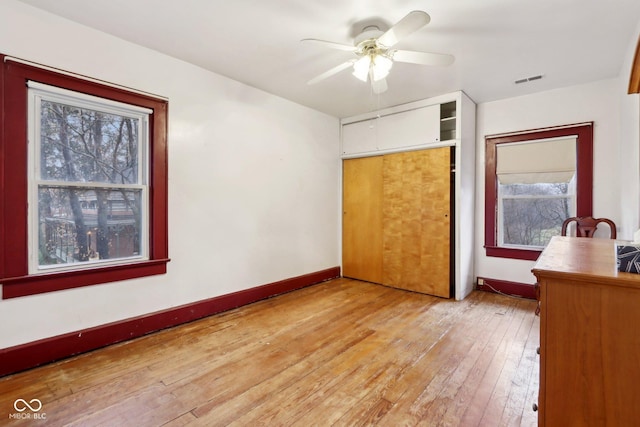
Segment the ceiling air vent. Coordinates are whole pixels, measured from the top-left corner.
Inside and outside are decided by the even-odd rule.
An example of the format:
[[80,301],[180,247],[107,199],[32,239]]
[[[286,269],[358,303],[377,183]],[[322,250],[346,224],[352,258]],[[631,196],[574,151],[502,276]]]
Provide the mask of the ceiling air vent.
[[537,80],[542,79],[543,75],[536,75],[530,77],[519,79],[515,81],[515,84],[520,84],[529,82]]

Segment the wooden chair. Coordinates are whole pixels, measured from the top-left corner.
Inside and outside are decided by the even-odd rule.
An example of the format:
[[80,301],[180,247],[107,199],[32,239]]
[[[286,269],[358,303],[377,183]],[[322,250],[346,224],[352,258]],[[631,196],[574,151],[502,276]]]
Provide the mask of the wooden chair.
[[561,236],[567,236],[567,229],[570,223],[576,222],[576,237],[583,237],[592,238],[596,230],[599,223],[607,223],[610,229],[610,239],[616,239],[617,235],[615,223],[609,219],[605,218],[581,217],[570,217],[565,220],[562,225]]

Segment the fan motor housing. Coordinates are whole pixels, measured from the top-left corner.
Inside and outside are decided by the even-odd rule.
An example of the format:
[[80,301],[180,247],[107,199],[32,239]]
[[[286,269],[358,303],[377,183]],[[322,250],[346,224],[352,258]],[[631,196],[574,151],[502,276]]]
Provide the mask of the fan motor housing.
[[377,38],[384,34],[379,28],[374,26],[370,26],[365,28],[354,40],[354,45],[360,50],[364,51],[373,48],[377,47],[376,42]]

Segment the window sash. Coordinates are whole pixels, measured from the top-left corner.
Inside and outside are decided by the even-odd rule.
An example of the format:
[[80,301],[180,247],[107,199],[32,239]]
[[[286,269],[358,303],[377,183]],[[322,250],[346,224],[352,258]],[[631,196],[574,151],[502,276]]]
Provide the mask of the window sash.
[[63,103],[71,101],[76,105],[84,108],[116,114],[132,114],[148,116],[152,114],[153,110],[148,108],[100,97],[37,82],[32,80],[27,80],[27,87],[44,95],[50,100]]
[[[76,92],[34,82],[28,80],[28,139],[33,142],[28,145],[28,231],[29,240],[28,268],[29,274],[48,273],[67,271],[75,271],[115,265],[125,265],[129,263],[149,260],[150,236],[149,212],[150,206],[148,186],[149,178],[149,116],[153,110]],[[40,219],[39,198],[40,188],[51,187],[85,190],[101,189],[108,190],[141,191],[140,203],[139,246],[139,255],[107,259],[92,260],[50,265],[40,263],[39,257],[40,239]],[[42,148],[41,139],[41,116],[42,100],[71,106],[77,108],[130,118],[137,123],[137,175],[135,184],[106,183],[102,182],[62,181],[43,179],[41,175]]]
[[[498,190],[497,214],[498,218],[498,246],[506,248],[542,250],[545,247],[541,245],[524,245],[508,243],[505,242],[505,201],[512,200],[560,200],[565,199],[569,201],[569,213],[568,217],[575,216],[576,208],[576,201],[575,186],[571,185],[567,194],[549,195],[535,195],[531,194],[513,195],[503,195],[502,191]],[[557,225],[561,227],[561,223]]]
[[548,195],[535,195],[531,194],[511,195],[505,195],[499,196],[499,200],[520,199],[555,199],[553,198],[561,199],[570,198],[574,199],[575,198],[573,194],[567,193],[568,194]]

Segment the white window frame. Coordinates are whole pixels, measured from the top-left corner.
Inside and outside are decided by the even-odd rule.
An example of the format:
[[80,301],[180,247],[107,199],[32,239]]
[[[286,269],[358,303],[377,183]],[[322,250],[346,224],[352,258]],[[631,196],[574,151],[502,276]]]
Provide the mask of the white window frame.
[[[28,130],[28,207],[29,273],[32,274],[82,270],[113,265],[124,265],[149,260],[149,212],[150,208],[149,193],[149,136],[149,115],[154,112],[150,109],[98,97],[35,82],[28,81],[28,110],[27,114]],[[51,265],[39,265],[39,232],[38,189],[40,185],[93,189],[95,188],[137,190],[141,190],[141,202],[140,253],[134,256],[112,259],[92,260],[72,263]],[[40,118],[41,104],[43,100],[116,115],[125,116],[138,121],[138,184],[81,183],[77,182],[42,180],[40,174]]]

